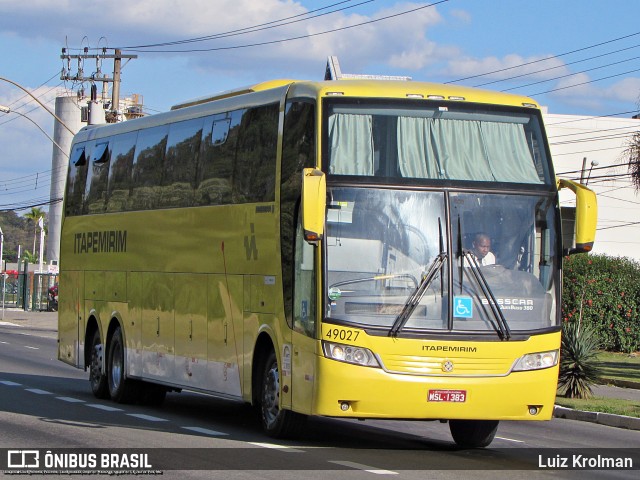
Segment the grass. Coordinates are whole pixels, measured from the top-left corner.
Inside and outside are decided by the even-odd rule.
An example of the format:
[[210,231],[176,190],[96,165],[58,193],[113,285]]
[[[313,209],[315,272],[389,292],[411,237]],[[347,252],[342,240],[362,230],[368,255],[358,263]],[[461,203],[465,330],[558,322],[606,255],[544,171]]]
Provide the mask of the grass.
[[[640,354],[632,355],[607,352],[601,352],[598,357],[600,361],[602,383],[632,386],[640,389]],[[598,397],[587,400],[579,399],[570,399],[558,396],[556,400],[556,404],[569,408],[581,410],[631,416],[640,418],[640,401],[635,401]]]
[[630,401],[626,400],[597,397],[588,400],[576,399],[572,399],[561,397],[556,397],[556,404],[569,408],[586,411],[607,413],[621,415],[636,417],[640,418],[640,402]]
[[602,375],[603,380],[620,380],[628,382],[635,382],[640,384],[640,354],[629,355],[627,354],[607,352],[601,352],[598,357],[601,363]]

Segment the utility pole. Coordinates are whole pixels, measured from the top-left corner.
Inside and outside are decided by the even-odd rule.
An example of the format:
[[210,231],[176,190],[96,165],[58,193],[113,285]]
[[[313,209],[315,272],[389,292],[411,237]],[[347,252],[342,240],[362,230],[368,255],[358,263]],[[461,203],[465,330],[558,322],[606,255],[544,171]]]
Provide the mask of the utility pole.
[[112,102],[112,111],[118,112],[119,108],[120,82],[121,68],[121,64],[122,58],[120,49],[115,49],[115,51],[113,77]]
[[[100,54],[89,54],[89,47],[85,47],[82,54],[73,54],[68,53],[66,48],[62,49],[61,59],[66,60],[66,64],[63,68],[60,79],[65,81],[88,82],[95,84],[95,82],[103,82],[103,91],[107,89],[106,84],[113,83],[112,94],[110,109],[104,109],[107,111],[106,120],[110,123],[114,123],[118,121],[119,111],[119,101],[122,63],[122,59],[128,60],[137,58],[137,55],[123,55],[121,49],[114,49],[114,53],[107,53],[108,49],[103,47]],[[113,59],[114,63],[113,75],[110,77],[102,72],[102,61],[106,59]],[[88,60],[96,60],[96,66],[95,72],[89,76],[85,76],[84,71],[84,63]],[[71,60],[77,60],[77,72],[74,74],[71,73]]]

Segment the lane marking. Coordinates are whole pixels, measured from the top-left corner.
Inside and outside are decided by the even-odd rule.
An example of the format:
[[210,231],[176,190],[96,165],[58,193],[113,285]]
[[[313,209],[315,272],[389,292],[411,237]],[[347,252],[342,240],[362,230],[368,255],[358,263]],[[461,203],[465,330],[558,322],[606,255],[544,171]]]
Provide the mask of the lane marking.
[[204,428],[198,427],[189,427],[183,426],[180,428],[187,430],[212,436],[224,436],[229,435],[226,433],[212,430]]
[[128,416],[134,417],[149,421],[156,422],[166,422],[170,420],[144,414],[125,414]]
[[508,438],[504,437],[499,437],[497,436],[494,438],[502,440],[507,441],[518,443],[525,443],[525,441],[524,441],[513,439]]
[[0,321],[0,326],[10,326],[19,327],[23,327],[23,325],[16,324],[11,322],[4,321]]
[[6,380],[4,381],[0,381],[0,383],[5,385],[8,386],[21,386],[22,384],[10,381],[6,381]]
[[39,348],[37,347],[28,346],[24,346],[24,348],[36,350],[39,350]]
[[99,404],[86,404],[86,406],[97,409],[111,412],[122,411],[124,411],[122,409]]
[[282,450],[280,451],[291,453],[304,453],[304,451],[291,446],[281,445],[269,443],[251,442],[246,442],[255,446],[271,449]]
[[77,399],[70,397],[56,397],[56,399],[71,403],[83,403],[86,401],[78,399]]
[[51,395],[52,393],[47,391],[35,388],[31,388],[29,389],[25,389],[26,391],[37,394],[44,395]]
[[374,467],[369,466],[353,462],[345,461],[333,461],[329,460],[329,463],[337,464],[359,470],[379,475],[396,475],[399,473],[393,471],[382,469],[378,469]]

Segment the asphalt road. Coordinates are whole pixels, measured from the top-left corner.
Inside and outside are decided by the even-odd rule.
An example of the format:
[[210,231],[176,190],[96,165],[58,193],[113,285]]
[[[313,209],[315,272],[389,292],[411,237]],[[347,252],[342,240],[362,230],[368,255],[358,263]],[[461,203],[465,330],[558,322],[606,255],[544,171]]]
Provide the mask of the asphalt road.
[[[163,471],[163,478],[217,478],[232,479],[259,478],[285,480],[304,478],[315,479],[345,479],[376,478],[381,475],[404,479],[513,478],[638,478],[640,432],[571,420],[555,419],[549,422],[501,422],[497,437],[488,449],[458,451],[451,439],[447,425],[436,422],[371,421],[361,422],[319,418],[310,420],[304,435],[299,440],[275,441],[263,435],[256,416],[248,406],[191,393],[169,393],[163,407],[124,405],[96,399],[91,395],[86,374],[56,360],[56,339],[46,327],[31,324],[17,328],[0,324],[0,456],[8,449],[42,449],[42,453],[65,448],[97,453],[99,449],[121,449],[125,452],[145,452],[154,470]],[[613,456],[635,455],[635,471],[587,468],[579,471],[561,468],[565,456],[570,464],[573,455],[599,454]],[[636,447],[633,451],[622,449]]]

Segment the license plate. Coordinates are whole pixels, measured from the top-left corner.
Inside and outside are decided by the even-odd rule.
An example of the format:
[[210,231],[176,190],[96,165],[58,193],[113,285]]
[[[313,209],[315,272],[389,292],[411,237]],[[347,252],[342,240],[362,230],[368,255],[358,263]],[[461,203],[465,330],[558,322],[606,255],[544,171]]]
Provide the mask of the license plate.
[[428,397],[428,402],[448,402],[461,403],[466,401],[467,394],[467,390],[429,390]]

